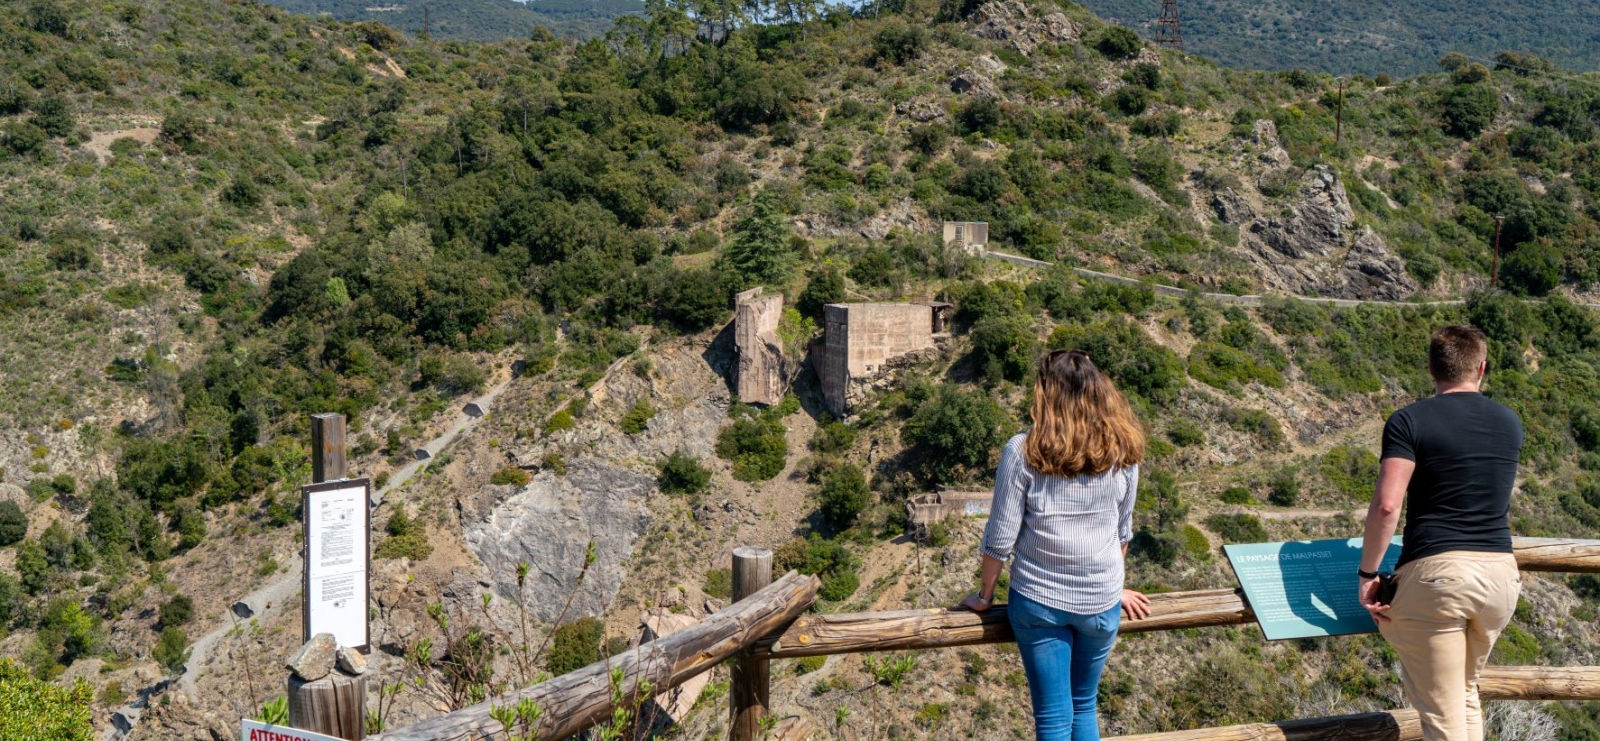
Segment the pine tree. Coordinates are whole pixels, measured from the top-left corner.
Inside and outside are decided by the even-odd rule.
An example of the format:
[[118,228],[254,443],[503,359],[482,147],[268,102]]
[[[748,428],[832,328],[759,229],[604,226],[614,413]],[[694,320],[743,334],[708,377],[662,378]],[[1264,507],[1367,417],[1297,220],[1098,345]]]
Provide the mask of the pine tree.
[[780,282],[785,279],[795,262],[795,255],[790,251],[789,240],[792,232],[776,195],[766,189],[754,196],[749,211],[735,223],[731,241],[722,254],[723,267],[739,278],[741,285],[767,284]]

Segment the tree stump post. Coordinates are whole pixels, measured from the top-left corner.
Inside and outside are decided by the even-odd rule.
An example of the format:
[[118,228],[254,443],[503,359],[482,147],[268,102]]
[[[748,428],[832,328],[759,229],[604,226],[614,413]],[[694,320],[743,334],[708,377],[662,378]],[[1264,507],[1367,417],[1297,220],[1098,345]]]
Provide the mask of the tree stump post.
[[[770,688],[770,660],[752,657],[746,651],[733,664],[731,675],[730,707],[731,711],[730,741],[754,741],[761,736],[761,721],[768,711]],[[772,582],[773,553],[769,548],[741,547],[734,550],[732,557],[732,596],[735,602],[749,597]]]
[[335,671],[320,679],[310,682],[291,674],[287,683],[287,695],[290,727],[354,741],[362,741],[365,737],[364,725],[366,688],[365,676],[351,676]]

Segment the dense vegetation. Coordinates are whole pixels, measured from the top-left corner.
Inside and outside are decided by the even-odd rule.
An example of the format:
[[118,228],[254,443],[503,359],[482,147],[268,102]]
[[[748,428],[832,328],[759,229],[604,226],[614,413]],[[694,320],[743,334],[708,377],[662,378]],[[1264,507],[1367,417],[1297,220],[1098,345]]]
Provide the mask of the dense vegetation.
[[[1374,2],[1346,5],[1230,0],[1179,3],[1186,50],[1234,67],[1266,69],[1303,68],[1341,74],[1358,73],[1402,76],[1428,72],[1433,61],[1453,50],[1486,60],[1505,50],[1536,54],[1574,69],[1593,70],[1600,66],[1594,43],[1600,6],[1591,0],[1557,4],[1515,3],[1487,6],[1442,2]],[[1161,3],[1120,0],[1088,0],[1087,7],[1109,19],[1153,32]]]
[[[584,390],[643,343],[719,328],[734,290],[760,285],[795,299],[785,341],[802,348],[828,301],[940,295],[959,305],[952,357],[926,362],[868,400],[849,423],[823,419],[801,463],[785,437],[800,399],[761,409],[735,403],[714,447],[739,481],[769,482],[790,466],[813,483],[817,515],[777,553],[778,566],[821,575],[828,605],[857,599],[865,545],[904,533],[904,498],[938,485],[985,486],[1000,443],[1023,425],[1031,362],[1045,348],[1083,348],[1125,388],[1153,432],[1131,577],[1148,589],[1212,588],[1223,577],[1202,525],[1221,538],[1328,536],[1232,512],[1191,515],[1191,508],[1349,504],[1370,485],[1372,460],[1356,445],[1296,453],[1320,435],[1315,417],[1391,409],[1427,392],[1420,339],[1441,322],[1474,321],[1494,338],[1492,393],[1523,414],[1530,440],[1515,525],[1522,535],[1579,535],[1600,524],[1600,325],[1579,303],[1600,279],[1600,91],[1532,56],[1487,66],[1446,57],[1443,72],[1383,86],[1359,77],[1347,83],[1341,140],[1333,140],[1336,82],[1323,75],[1234,71],[1152,50],[1072,4],[1054,5],[1085,29],[1082,42],[1043,45],[1031,54],[965,33],[971,3],[908,2],[860,12],[802,4],[736,6],[664,3],[586,43],[540,35],[485,45],[417,38],[371,23],[347,24],[248,3],[37,0],[0,7],[0,290],[0,362],[7,368],[0,422],[18,433],[6,480],[66,514],[29,537],[24,509],[0,508],[0,542],[15,540],[14,568],[0,571],[0,622],[29,634],[23,662],[36,678],[54,678],[75,659],[109,654],[106,624],[139,620],[133,606],[166,589],[163,562],[212,542],[213,532],[267,532],[297,519],[293,487],[306,479],[305,416],[331,410],[350,415],[354,449],[401,459],[453,397],[483,388],[495,363],[521,359],[525,375],[563,390],[536,436],[564,433],[588,412]],[[1022,275],[977,262],[902,224],[986,219],[996,248],[1235,292],[1261,289],[1259,271],[1241,255],[1239,228],[1196,217],[1214,193],[1251,186],[1272,210],[1290,209],[1304,171],[1325,164],[1348,188],[1357,221],[1388,240],[1423,289],[1444,296],[1475,286],[1467,305],[1325,309],[1286,299],[1252,311],[1078,278],[1064,267]],[[1170,689],[1187,698],[1224,686],[1255,694],[1190,705],[1189,716],[1137,715],[1147,728],[1270,716],[1317,682],[1340,680],[1336,695],[1382,706],[1391,687],[1358,679],[1389,667],[1376,646],[1347,647],[1325,675],[1249,660],[1250,639],[1232,631]],[[162,595],[160,622],[144,619],[156,658],[170,671],[188,656],[182,604]],[[428,525],[401,507],[387,520],[380,557],[427,558]],[[704,463],[678,454],[659,463],[660,487],[695,501],[712,479]],[[1273,121],[1291,164],[1259,176],[1242,170],[1258,120]],[[558,635],[549,669],[578,666],[596,655],[601,629],[587,622]],[[947,70],[983,57],[996,64],[992,96],[951,93]],[[1569,652],[1551,633],[1529,634],[1535,660],[1559,663]],[[649,432],[656,409],[641,399],[621,417],[624,432]],[[1500,286],[1487,286],[1495,215],[1504,216]],[[523,468],[489,468],[497,485],[527,484]],[[714,568],[702,591],[726,596],[728,572]],[[1592,615],[1599,592],[1574,581],[1576,601]],[[891,452],[864,468],[859,439]],[[115,463],[102,472],[80,462],[97,454]],[[561,475],[558,452],[540,468]]]
[[545,29],[556,36],[586,39],[603,35],[620,16],[643,13],[644,3],[634,0],[455,0],[443,3],[423,3],[405,2],[379,3],[368,0],[267,0],[272,4],[294,12],[310,15],[324,14],[340,20],[380,23],[412,35],[426,32],[439,39],[488,42],[526,38]]

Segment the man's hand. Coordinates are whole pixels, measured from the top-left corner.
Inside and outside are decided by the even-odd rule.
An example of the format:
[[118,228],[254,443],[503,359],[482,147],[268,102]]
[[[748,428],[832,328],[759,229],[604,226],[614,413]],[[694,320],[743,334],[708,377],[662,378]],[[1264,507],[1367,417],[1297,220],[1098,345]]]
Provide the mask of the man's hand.
[[959,606],[978,612],[983,612],[988,610],[992,605],[992,601],[988,602],[982,601],[979,594],[973,594],[964,599]]
[[1368,610],[1375,622],[1380,623],[1385,623],[1391,620],[1385,613],[1390,609],[1391,605],[1379,603],[1374,599],[1379,583],[1377,578],[1367,579],[1361,577],[1358,588],[1358,598],[1362,607]]
[[1150,611],[1148,597],[1141,593],[1133,590],[1125,589],[1122,592],[1122,607],[1132,619],[1141,620],[1149,617]]

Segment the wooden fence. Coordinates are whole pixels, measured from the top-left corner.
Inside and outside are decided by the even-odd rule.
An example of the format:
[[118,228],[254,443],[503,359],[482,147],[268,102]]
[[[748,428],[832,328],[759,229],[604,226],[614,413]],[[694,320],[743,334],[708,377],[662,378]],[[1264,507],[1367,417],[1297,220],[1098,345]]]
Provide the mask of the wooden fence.
[[[369,741],[473,741],[504,738],[499,723],[490,717],[491,706],[510,706],[525,698],[535,701],[544,711],[531,737],[539,741],[557,741],[589,727],[612,713],[611,672],[622,670],[624,703],[637,704],[641,682],[648,682],[651,694],[665,691],[729,658],[734,660],[730,726],[730,741],[759,739],[770,692],[768,662],[775,658],[964,646],[1013,641],[1003,604],[983,613],[941,609],[823,615],[803,614],[815,603],[819,581],[793,573],[771,581],[771,551],[743,547],[734,553],[736,603],[695,626],[553,680],[411,726],[369,737]],[[1416,741],[1421,738],[1415,711],[1404,710],[1121,737],[1119,741],[1307,741],[1336,738],[1348,741]],[[1492,700],[1600,700],[1600,667],[1489,667],[1480,685],[1483,698]],[[1127,633],[1249,623],[1255,618],[1239,589],[1222,589],[1151,595],[1151,616],[1144,620],[1123,620],[1120,631]],[[1526,571],[1600,573],[1600,541],[1518,537],[1513,544],[1519,568]],[[807,737],[814,729],[802,719],[787,718],[764,733],[768,741],[790,741]]]

